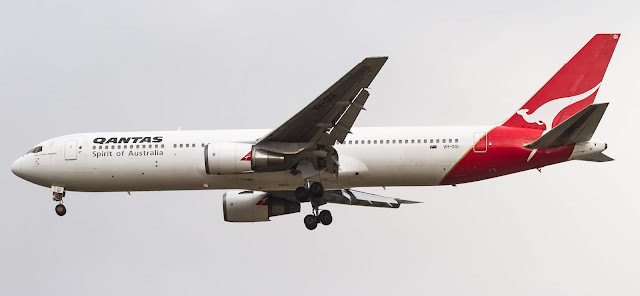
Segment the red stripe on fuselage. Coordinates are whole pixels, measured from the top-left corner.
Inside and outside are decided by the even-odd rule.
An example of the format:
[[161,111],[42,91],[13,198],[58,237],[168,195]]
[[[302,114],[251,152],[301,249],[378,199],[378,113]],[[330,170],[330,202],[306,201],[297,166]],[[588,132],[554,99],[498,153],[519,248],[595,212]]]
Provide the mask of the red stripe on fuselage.
[[458,162],[441,181],[441,185],[448,185],[472,182],[545,166],[561,162],[567,161],[572,154],[574,146],[572,145],[549,149],[539,149],[531,159],[527,161],[533,149],[524,148],[523,145],[533,142],[541,136],[542,130],[499,126],[491,130],[486,136],[488,145],[486,152],[474,152],[472,147]]

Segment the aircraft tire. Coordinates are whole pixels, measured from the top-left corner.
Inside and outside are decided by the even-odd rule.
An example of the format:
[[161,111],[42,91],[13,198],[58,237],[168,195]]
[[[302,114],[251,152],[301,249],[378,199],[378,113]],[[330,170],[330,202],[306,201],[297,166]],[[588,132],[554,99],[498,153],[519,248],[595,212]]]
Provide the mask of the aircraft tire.
[[307,229],[312,230],[313,230],[317,227],[318,223],[318,221],[315,216],[310,214],[310,215],[305,216],[304,221],[304,223]]
[[308,202],[309,200],[309,196],[310,194],[308,189],[302,186],[299,187],[295,189],[295,196],[298,201],[301,202]]
[[333,219],[332,218],[331,212],[327,210],[323,210],[319,213],[318,218],[318,220],[324,225],[329,225],[331,224]]
[[56,214],[60,216],[64,216],[66,213],[66,208],[63,204],[59,204],[55,206],[55,208]]
[[324,193],[324,189],[322,183],[318,182],[313,182],[309,187],[309,191],[312,196],[316,198],[320,198],[323,197]]

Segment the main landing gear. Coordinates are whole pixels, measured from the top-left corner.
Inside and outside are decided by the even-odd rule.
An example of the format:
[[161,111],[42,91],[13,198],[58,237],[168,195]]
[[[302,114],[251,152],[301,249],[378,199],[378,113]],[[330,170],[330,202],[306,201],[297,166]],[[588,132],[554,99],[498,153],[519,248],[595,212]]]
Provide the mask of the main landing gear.
[[295,197],[300,202],[311,202],[313,210],[312,213],[304,217],[304,223],[308,230],[312,230],[316,228],[318,224],[328,225],[332,223],[333,219],[329,210],[318,210],[321,203],[320,199],[324,196],[324,189],[322,183],[318,182],[314,182],[309,184],[309,180],[305,180],[306,186],[300,186],[295,191]]
[[318,209],[314,209],[312,214],[307,215],[304,219],[304,223],[307,228],[307,229],[312,230],[316,228],[318,224],[318,223],[322,223],[324,225],[329,225],[331,224],[333,220],[331,212],[327,210],[323,210],[318,213]]
[[62,216],[63,216],[67,213],[66,208],[63,204],[63,198],[65,194],[64,188],[55,186],[52,186],[53,196],[53,200],[58,203],[55,207],[55,211],[57,215]]

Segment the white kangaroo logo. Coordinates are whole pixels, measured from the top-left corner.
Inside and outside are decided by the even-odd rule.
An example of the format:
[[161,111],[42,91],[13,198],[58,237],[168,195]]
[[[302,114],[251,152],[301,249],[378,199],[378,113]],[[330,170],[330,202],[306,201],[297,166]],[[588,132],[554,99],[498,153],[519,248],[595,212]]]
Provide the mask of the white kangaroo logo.
[[[559,98],[549,101],[541,106],[531,114],[528,115],[529,109],[519,109],[516,113],[522,116],[525,121],[529,123],[535,123],[539,125],[545,125],[545,130],[543,134],[551,130],[554,118],[565,108],[572,104],[586,99],[594,93],[599,88],[600,84],[599,83],[591,89],[583,93],[572,96]],[[537,150],[538,149],[534,149],[528,158],[527,162],[533,157]]]

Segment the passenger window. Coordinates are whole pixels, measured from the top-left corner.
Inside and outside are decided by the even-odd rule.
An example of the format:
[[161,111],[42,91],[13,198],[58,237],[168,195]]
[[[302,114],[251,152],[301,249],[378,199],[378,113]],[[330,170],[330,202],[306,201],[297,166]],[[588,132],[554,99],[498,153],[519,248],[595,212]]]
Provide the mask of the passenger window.
[[201,147],[205,147],[204,143],[201,143]]
[[415,140],[411,140],[412,145],[414,142],[415,144]]
[[358,140],[355,140],[355,144],[358,144]]
[[377,140],[374,140],[374,144],[377,144]]
[[123,148],[126,149],[127,149],[128,145],[123,145]]
[[181,147],[179,148],[183,148],[183,144],[178,145]]
[[107,145],[105,145],[105,150],[108,150],[109,148],[109,146]]
[[140,147],[140,145],[136,145],[136,149],[139,149]]
[[439,139],[436,139],[436,143],[439,143]]
[[417,139],[417,143],[421,143],[421,142],[420,138],[418,141]]
[[161,144],[161,148],[164,148],[164,144]]
[[96,146],[93,146],[93,150],[96,150]]
[[389,144],[389,140],[386,140],[386,144]]
[[425,138],[423,143],[427,144],[425,143],[427,143],[427,138],[426,140]]
[[455,143],[458,143],[458,139],[455,139]]
[[405,144],[408,144],[410,142],[407,140],[405,140]]
[[121,149],[121,145],[118,145],[118,149]]
[[369,140],[368,139],[367,144],[371,144],[371,140]]
[[102,146],[98,146],[98,150],[102,150]]
[[433,143],[434,142],[433,139],[430,139],[430,143]]
[[349,142],[348,140],[348,144],[352,144],[352,143],[351,139]]
[[449,139],[449,143],[452,143],[452,139]]
[[142,145],[142,148],[145,149],[146,147],[146,145]]

